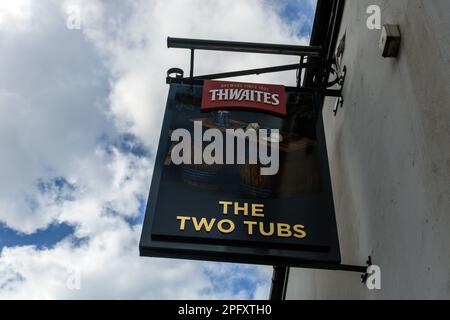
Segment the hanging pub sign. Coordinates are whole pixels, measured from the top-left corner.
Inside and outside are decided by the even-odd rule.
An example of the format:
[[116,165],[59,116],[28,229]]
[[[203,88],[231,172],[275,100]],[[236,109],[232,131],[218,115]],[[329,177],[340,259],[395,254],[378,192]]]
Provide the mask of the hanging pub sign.
[[322,118],[318,98],[314,94],[287,90],[282,86],[262,84],[215,81],[203,81],[203,85],[183,84],[171,84],[160,139],[140,244],[140,255],[145,256],[293,266],[302,266],[317,263],[340,264],[340,255]]

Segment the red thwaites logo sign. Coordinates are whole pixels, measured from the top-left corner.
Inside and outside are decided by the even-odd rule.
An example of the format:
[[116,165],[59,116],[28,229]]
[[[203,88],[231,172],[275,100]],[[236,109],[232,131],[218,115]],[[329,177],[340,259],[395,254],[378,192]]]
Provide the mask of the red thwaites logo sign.
[[248,109],[256,111],[268,112],[282,117],[286,116],[286,105],[285,90],[284,86],[277,85],[218,81],[214,81],[204,80],[201,111],[228,110],[237,109],[244,110]]

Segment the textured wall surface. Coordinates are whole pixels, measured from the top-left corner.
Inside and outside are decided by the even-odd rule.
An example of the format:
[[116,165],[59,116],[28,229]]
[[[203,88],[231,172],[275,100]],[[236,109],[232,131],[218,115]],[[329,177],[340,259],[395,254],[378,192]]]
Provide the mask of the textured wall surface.
[[[340,35],[346,34],[346,46],[344,60],[348,73],[344,88],[345,104],[335,118],[331,111],[335,99],[325,101],[324,116],[336,211],[343,263],[362,265],[369,254],[382,270],[382,290],[370,291],[360,283],[359,274],[353,273],[291,269],[287,295],[287,299],[331,299],[360,298],[365,299],[450,298],[450,1],[446,0],[347,0]],[[399,24],[402,32],[402,43],[398,59],[384,59],[378,47],[380,30],[368,30],[366,8],[373,4],[380,5],[383,23]]]

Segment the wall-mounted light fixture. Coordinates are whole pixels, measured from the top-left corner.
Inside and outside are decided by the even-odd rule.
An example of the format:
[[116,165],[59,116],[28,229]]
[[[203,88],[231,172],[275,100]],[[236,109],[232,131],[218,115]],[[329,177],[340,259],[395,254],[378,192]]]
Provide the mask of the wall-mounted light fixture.
[[386,58],[393,58],[398,57],[399,51],[400,50],[401,36],[399,25],[387,24],[382,26],[380,41],[380,48],[382,52],[382,56]]

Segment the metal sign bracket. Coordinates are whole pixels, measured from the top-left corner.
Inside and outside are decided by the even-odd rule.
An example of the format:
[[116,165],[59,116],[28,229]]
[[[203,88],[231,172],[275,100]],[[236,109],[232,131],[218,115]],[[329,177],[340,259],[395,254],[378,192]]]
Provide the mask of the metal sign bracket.
[[[190,50],[190,64],[189,77],[184,77],[184,71],[178,68],[172,68],[168,70],[166,81],[168,84],[173,83],[195,83],[204,80],[213,80],[252,75],[256,75],[286,71],[293,70],[297,70],[297,89],[302,90],[314,91],[323,96],[336,97],[342,102],[341,90],[345,77],[345,66],[344,72],[340,72],[337,64],[337,60],[331,61],[324,59],[321,46],[304,46],[242,42],[175,38],[167,37],[167,44],[168,48],[178,48]],[[202,50],[264,54],[283,55],[298,56],[300,59],[299,63],[235,71],[202,75],[195,75],[194,69],[195,63],[195,50]],[[306,71],[311,72],[315,75],[312,87],[308,87],[303,84],[303,77]],[[330,74],[336,74],[336,79],[329,82],[318,80]],[[330,89],[337,84],[340,85],[341,89]],[[289,88],[293,91],[294,87]]]
[[[272,279],[272,283],[270,295],[270,299],[275,301],[280,300],[284,300],[286,295],[287,284],[289,275],[289,267],[278,266],[274,266],[274,271]],[[331,265],[323,264],[311,266],[305,266],[305,268],[312,268],[322,270],[330,270],[337,271],[354,272],[361,273],[361,282],[365,285],[370,274],[368,272],[370,267],[373,265],[371,256],[369,256],[366,262],[366,266],[344,265],[343,264],[337,265]]]

